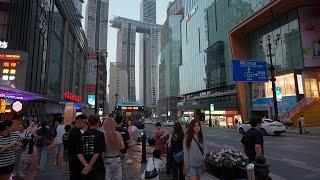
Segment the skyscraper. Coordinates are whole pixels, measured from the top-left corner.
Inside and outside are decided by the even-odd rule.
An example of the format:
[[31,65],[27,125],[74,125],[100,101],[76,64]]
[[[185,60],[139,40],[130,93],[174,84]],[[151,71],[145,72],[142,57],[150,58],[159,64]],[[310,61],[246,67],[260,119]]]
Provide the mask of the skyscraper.
[[144,22],[154,23],[155,25],[156,21],[156,0],[142,0],[140,6],[140,20]]
[[[144,34],[140,36],[140,82],[139,84],[140,100],[144,106],[155,108],[157,103],[158,95],[158,55],[159,51],[158,40],[160,32],[159,28],[151,29],[151,34]],[[144,22],[156,24],[156,0],[142,0],[140,6],[140,20]]]
[[107,51],[107,47],[108,25],[108,18],[109,4],[109,0],[88,0],[88,2],[86,12],[86,33],[88,41],[88,45],[89,49],[94,50],[98,50],[106,53]]

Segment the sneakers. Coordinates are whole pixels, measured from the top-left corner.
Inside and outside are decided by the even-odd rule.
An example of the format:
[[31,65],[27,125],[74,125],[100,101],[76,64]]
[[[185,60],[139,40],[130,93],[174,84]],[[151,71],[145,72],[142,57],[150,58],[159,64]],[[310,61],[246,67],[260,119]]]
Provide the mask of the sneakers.
[[132,159],[128,159],[127,162],[128,164],[132,164],[133,163]]

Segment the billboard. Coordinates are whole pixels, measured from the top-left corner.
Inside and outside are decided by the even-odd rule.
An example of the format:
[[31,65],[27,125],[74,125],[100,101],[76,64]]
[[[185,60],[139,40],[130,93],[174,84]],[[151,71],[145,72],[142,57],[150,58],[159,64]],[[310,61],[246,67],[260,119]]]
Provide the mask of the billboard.
[[299,22],[300,24],[301,42],[303,50],[304,66],[307,67],[319,67],[320,65],[320,6],[311,6],[309,7],[305,7],[299,8]]
[[86,92],[95,92],[96,84],[96,75],[97,63],[96,56],[93,56],[97,53],[92,53],[94,54],[90,54],[86,64]]
[[92,105],[94,108],[95,104],[95,95],[88,95],[88,104]]

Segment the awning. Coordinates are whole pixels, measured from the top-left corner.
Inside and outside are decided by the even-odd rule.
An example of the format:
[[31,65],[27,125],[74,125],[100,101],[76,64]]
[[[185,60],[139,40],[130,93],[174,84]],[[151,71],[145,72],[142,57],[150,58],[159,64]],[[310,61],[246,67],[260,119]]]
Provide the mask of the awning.
[[11,99],[19,100],[24,101],[30,101],[34,100],[47,99],[42,95],[21,90],[13,88],[2,86],[0,86],[0,98]]

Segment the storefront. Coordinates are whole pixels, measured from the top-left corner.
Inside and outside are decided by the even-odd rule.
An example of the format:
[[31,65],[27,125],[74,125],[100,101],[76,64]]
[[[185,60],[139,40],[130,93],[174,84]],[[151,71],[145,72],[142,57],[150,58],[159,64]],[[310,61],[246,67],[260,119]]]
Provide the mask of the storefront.
[[22,120],[26,120],[27,104],[32,101],[46,100],[44,97],[38,94],[28,92],[8,87],[2,86],[0,86],[0,120],[11,119],[11,120],[15,120],[14,123],[15,128],[19,124],[26,123]]
[[[292,3],[287,0],[281,1],[272,1],[248,18],[230,30],[229,36],[232,55],[234,59],[240,59],[263,60],[270,64],[268,53],[268,43],[271,43],[271,48],[273,63],[275,67],[276,81],[276,91],[279,114],[287,111],[303,98],[314,98],[319,97],[320,53],[320,1],[305,0]],[[239,101],[243,118],[247,121],[251,111],[255,115],[264,116],[273,118],[273,106],[271,82],[260,84],[254,84],[242,83],[238,83],[237,86],[240,98]],[[249,94],[250,88],[252,88],[252,100]]]

